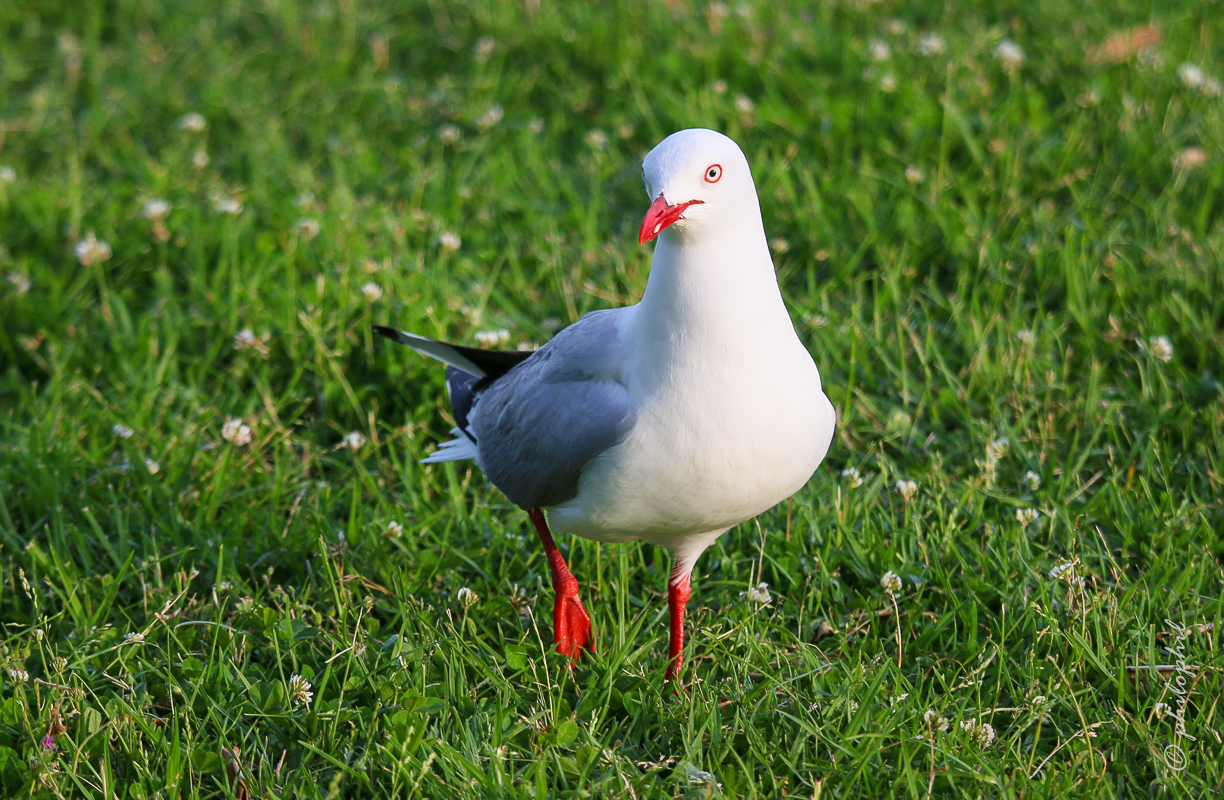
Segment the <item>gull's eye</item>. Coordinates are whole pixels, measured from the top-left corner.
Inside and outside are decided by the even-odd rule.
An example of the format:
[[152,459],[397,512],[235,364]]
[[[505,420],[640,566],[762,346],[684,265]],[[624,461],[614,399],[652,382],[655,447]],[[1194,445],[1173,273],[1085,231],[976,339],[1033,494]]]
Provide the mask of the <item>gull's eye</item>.
[[722,172],[721,166],[717,164],[708,166],[705,172],[705,181],[711,183],[716,183],[721,178]]

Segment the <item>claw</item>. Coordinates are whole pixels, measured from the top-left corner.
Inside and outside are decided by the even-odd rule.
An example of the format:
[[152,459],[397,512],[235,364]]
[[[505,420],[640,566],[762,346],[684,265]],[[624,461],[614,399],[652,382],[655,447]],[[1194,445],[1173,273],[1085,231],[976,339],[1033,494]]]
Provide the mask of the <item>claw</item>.
[[576,658],[584,651],[593,652],[592,628],[589,616],[576,592],[572,594],[558,595],[554,612],[554,639],[558,653]]

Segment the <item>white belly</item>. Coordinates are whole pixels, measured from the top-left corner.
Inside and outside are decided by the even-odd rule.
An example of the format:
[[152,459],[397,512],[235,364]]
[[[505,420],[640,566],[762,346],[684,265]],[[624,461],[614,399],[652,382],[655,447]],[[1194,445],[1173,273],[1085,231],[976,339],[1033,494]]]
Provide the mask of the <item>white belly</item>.
[[550,510],[550,520],[556,529],[600,541],[665,540],[675,537],[724,530],[765,511],[795,493],[807,482],[827,452],[834,431],[835,412],[822,390],[816,366],[798,343],[783,363],[775,356],[768,365],[730,365],[721,375],[698,369],[671,374],[664,392],[655,386],[645,391],[635,425],[625,440],[594,459],[584,470],[576,498]]

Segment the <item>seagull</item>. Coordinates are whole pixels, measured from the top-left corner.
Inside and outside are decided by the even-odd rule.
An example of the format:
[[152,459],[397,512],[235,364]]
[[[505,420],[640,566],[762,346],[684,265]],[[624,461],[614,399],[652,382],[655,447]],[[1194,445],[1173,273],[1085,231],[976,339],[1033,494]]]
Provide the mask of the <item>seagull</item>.
[[446,364],[446,381],[455,424],[452,437],[421,463],[472,460],[533,522],[547,556],[555,595],[553,629],[556,652],[573,657],[593,648],[591,620],[579,596],[579,587],[554,540],[552,530],[602,542],[647,541],[670,551],[674,563],[668,584],[670,632],[666,681],[678,680],[683,662],[684,620],[693,566],[703,551],[732,527],[766,511],[804,487],[831,446],[836,417],[812,357],[797,336],[777,283],[749,162],[735,141],[710,129],[686,129],[668,136],[644,158],[642,174],[650,204],[640,229],[639,246],[657,239],[646,289],[636,305],[590,312],[535,351],[494,351],[455,345],[378,325],[374,331]]

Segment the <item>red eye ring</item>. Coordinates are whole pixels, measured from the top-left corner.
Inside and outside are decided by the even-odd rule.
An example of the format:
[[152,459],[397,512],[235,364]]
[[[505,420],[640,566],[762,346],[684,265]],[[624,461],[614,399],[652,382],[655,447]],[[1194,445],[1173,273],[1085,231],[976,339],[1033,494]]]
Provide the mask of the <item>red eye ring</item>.
[[722,167],[718,164],[713,164],[706,168],[704,178],[707,183],[716,183],[722,177]]

